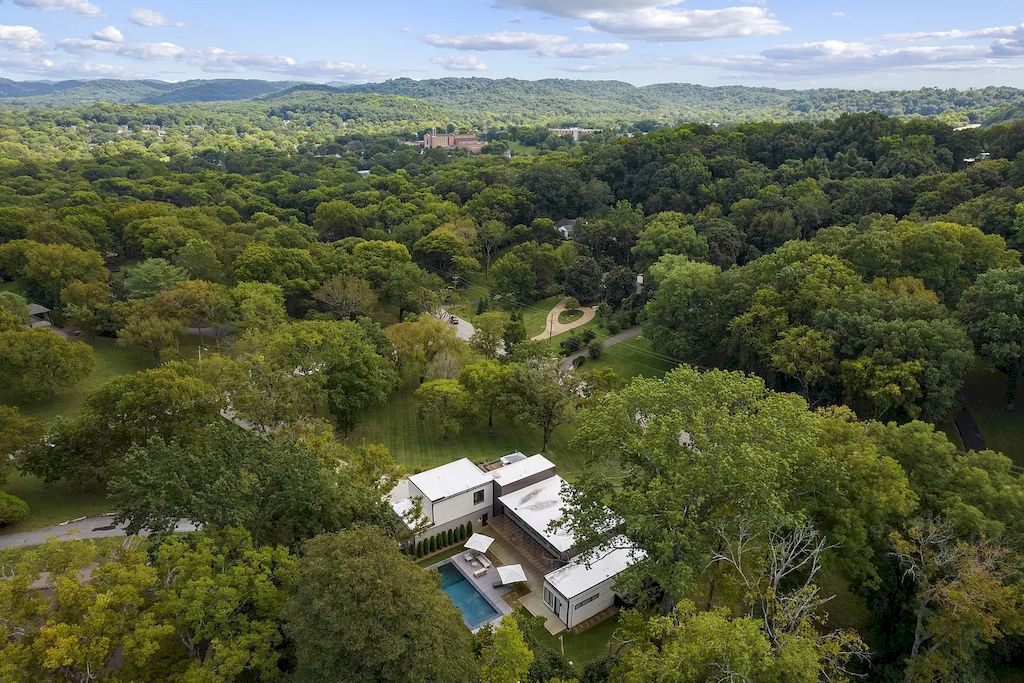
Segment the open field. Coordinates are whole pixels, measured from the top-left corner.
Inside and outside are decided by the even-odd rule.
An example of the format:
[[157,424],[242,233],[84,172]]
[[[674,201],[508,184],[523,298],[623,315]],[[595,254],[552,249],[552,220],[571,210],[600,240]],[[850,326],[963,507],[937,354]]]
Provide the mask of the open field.
[[1006,380],[1005,375],[979,362],[974,371],[968,375],[961,393],[963,403],[980,427],[982,435],[990,449],[1002,452],[1012,459],[1019,466],[1024,467],[1024,408],[1021,404],[1024,400],[1019,400],[1014,411],[1006,411]]
[[650,377],[659,377],[678,365],[667,358],[653,351],[649,341],[641,336],[628,340],[604,350],[602,356],[598,359],[587,359],[581,367],[581,371],[585,371],[603,368],[610,368],[627,380],[637,376]]
[[[483,421],[468,428],[461,433],[445,439],[433,427],[419,419],[411,388],[403,388],[384,406],[368,412],[346,440],[351,443],[379,443],[388,447],[397,462],[410,471],[425,469],[465,457],[477,462],[492,459],[517,451],[532,455],[540,450],[541,436],[537,429],[522,425],[515,425],[500,416],[495,417],[495,435],[490,435]],[[570,479],[584,467],[582,455],[568,446],[574,430],[570,425],[555,429],[547,455],[557,464],[560,474]]]

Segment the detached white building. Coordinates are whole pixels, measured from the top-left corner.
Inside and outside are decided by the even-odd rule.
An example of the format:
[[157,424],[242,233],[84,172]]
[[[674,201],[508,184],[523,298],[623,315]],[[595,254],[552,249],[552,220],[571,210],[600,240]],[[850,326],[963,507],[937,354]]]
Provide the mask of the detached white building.
[[544,576],[543,589],[543,601],[569,629],[615,604],[616,593],[613,588],[615,581],[619,575],[634,563],[646,557],[645,552],[632,546],[624,536],[618,536],[605,545],[583,556],[576,557],[565,566]]
[[[555,464],[540,454],[529,457],[516,452],[494,462],[479,466],[464,458],[412,476],[400,483],[391,494],[391,506],[414,534],[413,542],[471,522],[476,532],[501,515],[523,532],[528,539],[542,548],[534,557],[547,553],[551,565],[561,567],[543,575],[543,601],[566,627],[570,628],[612,606],[617,596],[612,587],[619,575],[646,555],[620,534],[601,548],[580,557],[573,533],[558,522],[564,515],[565,495],[572,487],[555,472]],[[418,505],[420,510],[419,519],[414,513]]]

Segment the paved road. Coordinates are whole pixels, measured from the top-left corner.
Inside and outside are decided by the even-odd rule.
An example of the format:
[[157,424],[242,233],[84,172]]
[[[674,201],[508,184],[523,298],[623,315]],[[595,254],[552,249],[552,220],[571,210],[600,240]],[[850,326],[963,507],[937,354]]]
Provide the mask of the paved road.
[[474,326],[469,322],[452,314],[443,306],[440,312],[433,315],[445,322],[450,322],[453,318],[458,322],[452,326],[456,328],[456,333],[459,338],[468,342],[475,331]]
[[595,310],[590,307],[580,307],[580,311],[584,314],[579,318],[569,323],[559,323],[558,319],[561,313],[565,311],[565,304],[568,299],[562,299],[548,314],[546,319],[544,331],[532,337],[532,341],[543,341],[586,324],[592,320],[595,316]]
[[[642,326],[634,326],[610,336],[600,343],[602,348],[606,349],[638,336],[642,333]],[[589,351],[584,350],[573,354],[565,358],[560,362],[560,366],[564,371],[573,368],[573,363],[576,358],[587,356]]]
[[[41,529],[5,535],[0,535],[0,548],[24,547],[44,544],[51,538],[61,541],[102,538],[107,537],[126,536],[123,525],[117,526],[113,525],[113,514],[88,517]],[[175,533],[196,531],[195,525],[188,521],[182,519],[174,529]],[[144,536],[149,534],[144,531],[139,534]]]

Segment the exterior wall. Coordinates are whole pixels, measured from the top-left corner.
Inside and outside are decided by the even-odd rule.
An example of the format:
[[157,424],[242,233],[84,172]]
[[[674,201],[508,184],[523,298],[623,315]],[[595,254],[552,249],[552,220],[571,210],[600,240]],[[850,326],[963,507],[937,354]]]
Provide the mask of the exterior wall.
[[[431,518],[436,525],[442,525],[454,520],[474,514],[478,515],[485,511],[490,513],[493,503],[493,483],[487,482],[481,486],[436,502],[432,504],[433,513]],[[483,500],[478,504],[473,504],[474,492],[483,491]]]
[[408,479],[408,497],[412,499],[419,497],[421,501],[422,514],[428,519],[433,521],[434,519],[432,503],[412,481]]
[[498,499],[499,497],[526,487],[555,475],[556,470],[554,464],[552,467],[525,478],[519,481],[502,486],[495,482],[494,515],[501,514],[504,510],[504,506]]
[[471,522],[473,527],[474,532],[480,531],[483,526],[482,516],[484,512],[490,513],[488,509],[481,512],[474,512],[442,524],[433,526],[415,535],[410,542],[414,545],[417,541],[427,539],[449,529],[456,529],[467,522]]
[[[548,592],[555,594],[563,604],[561,611],[557,616],[566,624],[567,628],[571,628],[583,622],[587,619],[614,605],[616,594],[613,589],[616,577],[611,577],[600,584],[572,598],[566,598],[560,594],[545,580],[543,585],[545,590],[545,596]],[[551,608],[550,602],[544,601]]]

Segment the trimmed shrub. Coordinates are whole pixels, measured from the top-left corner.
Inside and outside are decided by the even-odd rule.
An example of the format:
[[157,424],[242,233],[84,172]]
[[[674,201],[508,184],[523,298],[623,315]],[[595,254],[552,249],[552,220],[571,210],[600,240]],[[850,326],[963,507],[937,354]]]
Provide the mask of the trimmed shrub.
[[580,334],[580,338],[582,345],[586,345],[591,343],[596,337],[596,332],[591,329],[586,329]]
[[467,537],[473,534],[473,526],[471,521],[467,522]]
[[578,369],[580,367],[584,364],[586,360],[586,356],[578,356],[573,359],[572,363],[574,368]]
[[29,507],[27,503],[18,497],[8,494],[0,492],[0,527],[1,527],[24,520],[28,515],[29,511]]
[[431,553],[435,551],[435,539],[434,537],[430,537],[429,542],[429,552],[432,552]]
[[603,352],[603,348],[601,344],[597,343],[591,343],[588,347],[588,354],[591,359],[598,359],[602,356]]
[[417,558],[421,557],[423,553],[423,547],[422,540],[416,542],[415,550],[415,554]]
[[458,531],[459,535],[459,540],[460,542],[465,540],[466,538],[466,528],[464,523],[462,526],[461,524]]
[[454,529],[449,529],[447,532],[447,542],[450,546],[455,540]]

